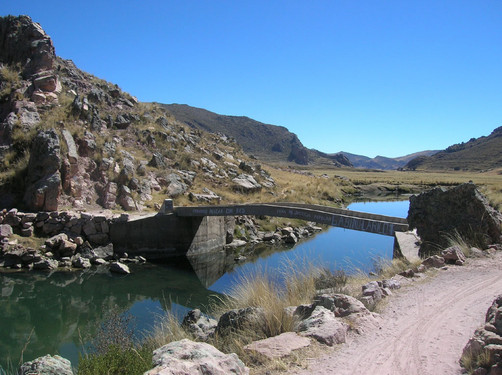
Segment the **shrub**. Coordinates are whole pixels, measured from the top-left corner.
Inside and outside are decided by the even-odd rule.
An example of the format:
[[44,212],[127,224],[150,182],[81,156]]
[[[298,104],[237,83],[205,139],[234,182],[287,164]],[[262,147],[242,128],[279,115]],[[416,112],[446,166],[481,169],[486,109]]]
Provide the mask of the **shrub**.
[[131,375],[142,374],[151,368],[153,352],[151,346],[136,343],[134,339],[134,327],[131,314],[121,314],[117,313],[115,308],[112,308],[99,328],[97,333],[90,346],[90,352],[79,358],[78,373],[80,375]]

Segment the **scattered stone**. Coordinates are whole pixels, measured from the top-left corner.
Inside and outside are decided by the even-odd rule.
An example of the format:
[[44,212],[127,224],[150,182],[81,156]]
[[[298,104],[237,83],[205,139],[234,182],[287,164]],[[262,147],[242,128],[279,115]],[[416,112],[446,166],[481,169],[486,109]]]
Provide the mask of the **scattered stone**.
[[254,178],[253,176],[246,174],[242,174],[231,180],[234,182],[234,190],[236,190],[245,193],[252,193],[260,191],[262,187]]
[[194,335],[198,340],[202,341],[206,341],[213,336],[217,326],[218,322],[203,315],[199,309],[195,309],[188,312],[188,313],[184,318],[182,322],[182,327]]
[[72,259],[72,263],[73,267],[78,268],[86,269],[91,267],[91,263],[90,263],[89,259],[83,257],[79,255],[77,255]]
[[313,338],[320,342],[329,346],[346,342],[346,336],[348,329],[348,325],[335,317],[334,313],[321,306],[317,306],[312,313],[310,317],[302,321],[299,325],[297,331],[300,335]]
[[9,236],[13,235],[13,231],[12,227],[8,224],[1,224],[0,227],[0,240],[6,238],[11,237]]
[[35,359],[35,360],[23,363],[16,374],[21,375],[35,375],[33,374],[42,375],[73,375],[73,373],[70,361],[57,355],[54,356],[48,355],[41,357]]
[[194,342],[184,338],[183,340],[170,343],[154,351],[153,362],[154,368],[144,374],[147,375],[170,375],[193,374],[218,375],[228,374],[243,375],[249,374],[249,370],[237,356],[235,353],[229,354],[224,354],[209,344]]
[[110,272],[121,274],[130,274],[130,271],[128,266],[122,263],[118,262],[114,262],[110,264]]
[[287,332],[277,336],[257,341],[243,347],[246,351],[258,353],[270,359],[281,358],[291,355],[293,351],[305,348],[310,346],[311,342],[309,338],[303,337],[293,332]]
[[341,294],[324,294],[314,297],[314,306],[321,306],[333,312],[336,317],[344,317],[351,314],[362,312],[368,312],[368,311],[364,304],[355,298],[347,295]]
[[436,255],[432,255],[434,256],[429,257],[422,262],[423,265],[429,268],[439,268],[443,267],[445,263],[445,259],[443,257]]
[[264,317],[264,313],[263,309],[254,307],[246,307],[248,308],[237,309],[231,310],[223,314],[220,318],[217,325],[216,333],[220,334],[224,334],[229,331],[233,331],[242,329],[246,327],[259,327],[263,324],[262,321]]
[[404,271],[399,273],[399,275],[404,276],[402,277],[410,278],[414,277],[415,273],[412,269],[408,269]]
[[443,250],[441,254],[447,264],[451,264],[462,265],[466,262],[466,258],[459,246],[453,246]]
[[57,269],[59,264],[56,260],[48,258],[44,258],[46,259],[41,259],[41,260],[34,263],[33,264],[33,269],[38,270],[52,270]]

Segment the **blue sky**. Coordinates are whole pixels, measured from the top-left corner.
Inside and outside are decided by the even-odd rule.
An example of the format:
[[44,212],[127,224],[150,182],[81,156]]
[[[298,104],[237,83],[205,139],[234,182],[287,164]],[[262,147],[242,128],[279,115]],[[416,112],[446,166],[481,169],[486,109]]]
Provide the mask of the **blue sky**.
[[346,151],[369,156],[381,155],[394,157],[428,149],[443,149],[452,144],[488,134],[502,123],[502,1],[424,0],[308,1],[282,0],[224,1],[220,0],[180,1],[17,1],[0,2],[0,14],[29,14],[52,38],[58,55],[72,60],[82,69],[118,85],[143,101],[189,104],[223,114],[247,116],[265,123],[284,126],[297,134],[304,145],[326,152]]

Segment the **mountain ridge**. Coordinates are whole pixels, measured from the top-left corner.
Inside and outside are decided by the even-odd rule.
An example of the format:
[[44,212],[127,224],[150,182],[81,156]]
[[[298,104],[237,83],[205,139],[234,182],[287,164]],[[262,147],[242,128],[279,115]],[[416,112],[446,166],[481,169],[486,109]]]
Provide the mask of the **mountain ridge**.
[[431,156],[420,156],[409,161],[404,167],[404,169],[411,170],[452,170],[456,171],[460,170],[481,171],[496,169],[502,167],[502,126],[494,129],[488,136],[482,136],[478,138],[472,138],[468,141],[452,145],[441,151]]
[[268,124],[257,121],[246,116],[239,116],[223,115],[201,108],[193,107],[186,104],[174,104],[160,104],[166,109],[178,120],[192,128],[217,133],[221,133],[234,139],[240,144],[245,152],[267,162],[293,162],[300,165],[316,164],[328,164],[340,167],[352,167],[350,161],[342,155],[332,155],[313,149],[309,149],[304,146],[296,134],[291,132],[284,126]]
[[415,158],[423,155],[428,156],[432,155],[438,152],[437,150],[426,150],[398,157],[393,158],[377,155],[376,157],[372,158],[362,155],[355,154],[342,151],[335,154],[329,154],[334,155],[341,154],[347,157],[354,167],[357,168],[374,169],[391,170],[398,169],[403,167],[411,160]]

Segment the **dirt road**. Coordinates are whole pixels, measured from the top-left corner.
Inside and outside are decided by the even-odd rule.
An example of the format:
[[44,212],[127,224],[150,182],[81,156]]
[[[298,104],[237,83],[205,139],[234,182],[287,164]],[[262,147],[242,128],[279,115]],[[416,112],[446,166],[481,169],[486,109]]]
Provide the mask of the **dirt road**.
[[380,328],[369,331],[364,334],[350,337],[348,342],[323,357],[311,360],[307,369],[290,373],[299,374],[340,374],[417,375],[458,374],[462,371],[458,362],[463,348],[478,326],[484,323],[485,314],[495,297],[502,292],[502,251],[490,258],[472,259],[463,267],[450,266],[446,271],[440,270],[437,275],[426,280],[415,282],[393,295],[381,314]]

